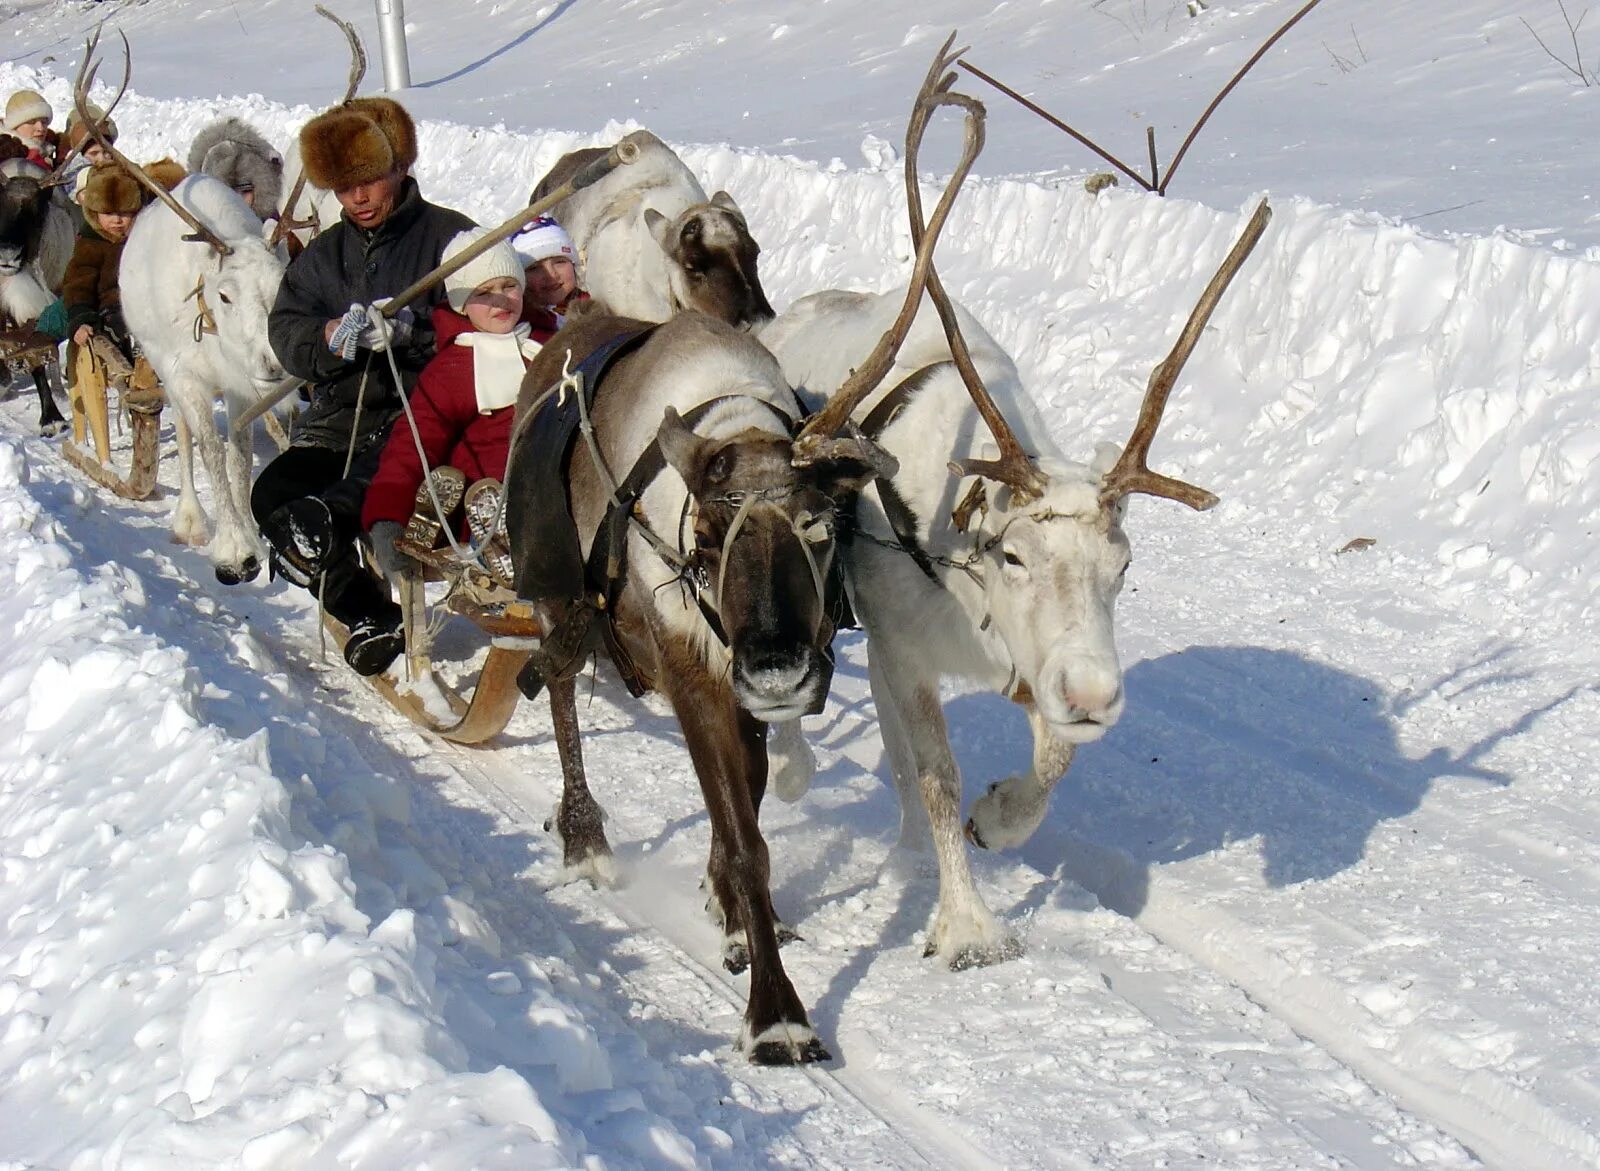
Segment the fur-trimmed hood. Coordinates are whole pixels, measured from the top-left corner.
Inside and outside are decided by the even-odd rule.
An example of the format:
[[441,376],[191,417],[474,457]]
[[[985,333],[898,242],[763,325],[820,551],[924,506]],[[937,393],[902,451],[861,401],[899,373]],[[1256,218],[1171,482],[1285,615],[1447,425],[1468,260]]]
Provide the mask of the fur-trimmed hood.
[[280,211],[284,165],[282,155],[253,127],[236,117],[226,117],[203,128],[192,143],[187,159],[189,172],[210,174],[237,189],[248,185],[254,189],[254,210],[264,219]]

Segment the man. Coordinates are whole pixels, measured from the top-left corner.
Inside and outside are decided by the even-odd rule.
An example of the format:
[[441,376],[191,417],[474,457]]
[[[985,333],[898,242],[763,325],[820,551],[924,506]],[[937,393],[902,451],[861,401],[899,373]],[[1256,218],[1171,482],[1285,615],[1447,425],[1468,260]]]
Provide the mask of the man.
[[426,202],[409,172],[417,157],[415,126],[404,109],[389,98],[357,99],[315,117],[300,133],[301,162],[310,183],[334,192],[343,210],[340,222],[317,237],[287,269],[269,320],[269,340],[285,369],[309,383],[311,403],[295,425],[290,447],[263,470],[252,491],[252,511],[270,547],[275,572],[321,596],[328,611],[351,631],[344,657],[363,676],[383,671],[403,649],[400,609],[360,566],[356,548],[363,496],[392,425],[402,410],[391,362],[407,392],[435,350],[428,311],[445,294],[437,287],[386,323],[373,308],[438,266],[445,246],[455,235],[476,225],[464,215]]

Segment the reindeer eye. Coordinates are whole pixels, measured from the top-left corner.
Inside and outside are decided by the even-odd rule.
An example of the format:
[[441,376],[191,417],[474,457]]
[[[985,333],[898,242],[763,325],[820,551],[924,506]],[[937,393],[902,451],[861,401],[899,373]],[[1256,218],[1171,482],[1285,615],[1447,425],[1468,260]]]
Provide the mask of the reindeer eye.
[[694,536],[696,549],[702,551],[710,551],[716,549],[718,543],[716,537],[709,530],[696,529]]
[[1018,567],[1022,567],[1024,563],[1020,557],[1011,550],[1005,550],[1003,554],[1005,564]]
[[225,293],[218,293],[221,303],[231,305],[233,300]]

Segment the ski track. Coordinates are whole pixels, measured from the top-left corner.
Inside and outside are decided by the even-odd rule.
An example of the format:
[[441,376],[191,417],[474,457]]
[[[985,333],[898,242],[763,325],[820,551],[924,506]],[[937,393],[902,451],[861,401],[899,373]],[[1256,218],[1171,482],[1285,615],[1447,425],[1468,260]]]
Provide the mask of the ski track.
[[[1588,1136],[1562,1115],[1592,1110],[1600,1094],[1576,1077],[1524,1088],[1495,1073],[1438,1066],[1440,1032],[1432,1021],[1376,1027],[1331,954],[1385,949],[1392,924],[1372,933],[1298,898],[1287,926],[1271,904],[1213,898],[1214,877],[1185,883],[1185,868],[1237,867],[1244,837],[1202,833],[1187,858],[1138,857],[1096,834],[1095,818],[1138,758],[1188,752],[1189,785],[1241,770],[1271,775],[1290,815],[1310,810],[1371,831],[1424,805],[1440,846],[1470,856],[1472,871],[1513,887],[1570,878],[1561,911],[1577,914],[1592,891],[1595,866],[1581,857],[1561,865],[1560,828],[1495,826],[1490,832],[1431,798],[1449,769],[1420,786],[1383,775],[1399,748],[1337,737],[1339,721],[1318,715],[1316,687],[1238,671],[1219,631],[1186,630],[1202,649],[1151,655],[1130,668],[1131,713],[1103,745],[1085,751],[1058,795],[1057,812],[1019,855],[974,860],[985,897],[1026,936],[1028,955],[993,969],[951,975],[920,958],[920,934],[937,891],[932,862],[890,849],[898,817],[891,789],[870,775],[878,763],[860,638],[845,643],[833,703],[810,734],[819,756],[819,780],[800,807],[764,809],[774,860],[774,896],[808,938],[786,949],[786,961],[837,1061],[801,1072],[754,1069],[732,1052],[745,985],[716,968],[717,937],[698,906],[706,826],[686,757],[661,703],[633,704],[603,678],[582,710],[590,769],[627,882],[616,892],[560,884],[558,848],[540,826],[560,793],[555,750],[543,736],[544,704],[524,704],[499,750],[446,746],[409,725],[339,666],[319,666],[317,625],[288,593],[213,589],[204,555],[164,545],[167,500],[136,505],[92,493],[41,443],[29,453],[83,513],[72,534],[93,559],[99,527],[137,526],[152,536],[150,565],[180,606],[162,637],[193,638],[182,610],[222,626],[244,624],[310,693],[323,734],[346,737],[377,774],[413,778],[430,832],[417,844],[443,872],[480,872],[473,890],[497,892],[480,908],[510,947],[535,955],[608,1046],[641,1045],[649,1071],[634,1088],[652,1110],[681,1121],[714,1165],[740,1166],[758,1149],[767,1166],[954,1168],[1211,1162],[1231,1166],[1585,1166]],[[957,755],[988,757],[1018,721],[991,697],[954,696]],[[1021,1076],[1086,1109],[1043,1121],[1005,1114],[1005,1080]],[[1149,1086],[1119,1084],[1118,1053],[1131,1044],[1139,1071],[1160,1070]],[[1173,1146],[1163,1143],[1161,1118],[1211,1111],[1214,1131],[1191,1118]],[[1123,626],[1148,616],[1130,596]],[[1003,712],[996,729],[966,706]],[[1180,584],[1143,583],[1149,597]],[[989,777],[968,776],[969,797]],[[1255,783],[1238,792],[1265,801]]]

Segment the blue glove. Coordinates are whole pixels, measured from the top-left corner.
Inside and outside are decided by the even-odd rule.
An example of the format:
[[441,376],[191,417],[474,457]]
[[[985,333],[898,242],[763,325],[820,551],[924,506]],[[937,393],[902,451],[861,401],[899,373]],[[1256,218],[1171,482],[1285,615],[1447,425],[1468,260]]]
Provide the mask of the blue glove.
[[377,352],[382,352],[391,346],[402,346],[413,332],[415,316],[409,307],[399,309],[392,317],[385,317],[382,311],[384,307],[392,298],[380,298],[366,308],[367,321],[358,339],[359,345]]
[[348,361],[354,359],[363,332],[370,328],[367,308],[359,304],[352,304],[345,314],[341,317],[328,343],[328,350]]

